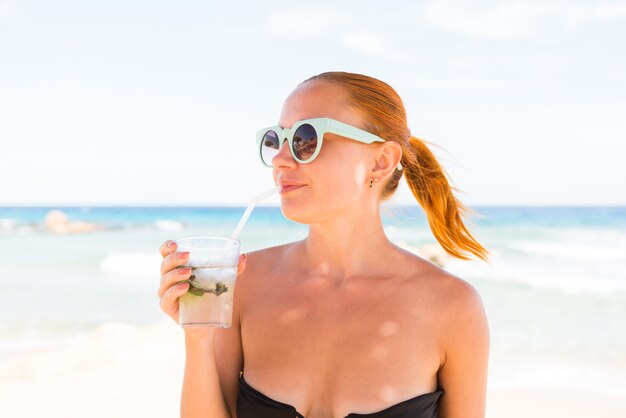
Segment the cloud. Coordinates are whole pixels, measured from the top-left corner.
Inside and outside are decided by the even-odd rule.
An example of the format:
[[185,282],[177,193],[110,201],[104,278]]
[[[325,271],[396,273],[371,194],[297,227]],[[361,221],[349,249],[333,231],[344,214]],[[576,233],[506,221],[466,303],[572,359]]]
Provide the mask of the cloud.
[[0,23],[8,22],[16,13],[17,8],[15,0],[0,0]]
[[[260,19],[253,27],[239,28],[234,32],[231,27],[229,33],[237,34],[239,38],[285,39],[313,39],[321,41],[329,41],[370,56],[379,57],[392,57],[398,55],[397,47],[390,42],[380,33],[361,29],[365,27],[371,27],[376,24],[380,16],[370,15],[360,16],[357,21],[354,14],[340,8],[325,7],[323,11],[316,11],[309,8],[302,7],[286,10],[272,11],[264,19]],[[394,46],[395,52],[390,50]]]
[[593,10],[593,14],[597,17],[604,18],[617,18],[626,17],[626,2],[622,1],[623,2],[615,2],[601,3],[595,6]]
[[243,18],[237,21],[224,21],[216,22],[211,28],[212,34],[219,39],[232,40],[256,41],[261,40],[281,41],[285,40],[324,39],[336,37],[343,26],[351,24],[354,20],[349,14],[338,8],[328,6],[321,10],[313,10],[309,7],[293,7],[286,10],[269,7],[256,14],[253,20]]
[[424,77],[408,82],[409,85],[416,89],[424,91],[433,91],[439,93],[446,91],[450,91],[455,93],[464,92],[474,92],[483,94],[488,91],[514,91],[516,86],[511,83],[507,80],[498,79],[491,77],[460,77],[451,76],[447,77]]
[[583,22],[596,18],[617,18],[626,16],[626,2],[606,2],[602,3],[577,1],[517,0],[505,2],[485,2],[479,5],[473,2],[469,3],[458,0],[436,0],[427,8],[426,16],[429,21],[439,27],[451,32],[482,38],[489,38],[506,40],[519,39],[560,39],[568,36],[578,28]]
[[267,23],[269,31],[276,33],[280,33],[290,35],[303,35],[307,36],[323,34],[327,31],[337,27],[341,23],[345,23],[347,19],[341,12],[327,8],[323,11],[314,11],[309,8],[301,8],[287,11],[274,12],[269,15]]
[[354,32],[344,36],[340,39],[340,43],[345,46],[372,56],[380,56],[384,55],[386,51],[385,42],[381,36],[373,34],[370,32]]
[[449,31],[477,37],[487,38],[510,39],[534,37],[542,32],[542,26],[547,24],[551,21],[560,20],[559,25],[572,25],[571,18],[566,19],[561,14],[561,19],[554,19],[559,15],[560,7],[555,3],[544,2],[540,3],[534,3],[520,0],[488,6],[478,7],[472,4],[446,0],[440,0],[433,2],[427,13],[428,20]]

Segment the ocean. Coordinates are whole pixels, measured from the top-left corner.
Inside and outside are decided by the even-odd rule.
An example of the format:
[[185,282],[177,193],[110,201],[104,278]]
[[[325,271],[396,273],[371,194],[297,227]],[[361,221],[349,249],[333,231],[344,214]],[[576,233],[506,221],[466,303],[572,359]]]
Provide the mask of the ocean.
[[[491,341],[489,384],[492,388],[540,387],[569,388],[626,396],[626,207],[471,207],[479,216],[469,218],[466,223],[475,236],[491,253],[491,262],[452,260],[443,268],[475,285],[482,296],[490,323]],[[66,344],[106,323],[120,322],[142,325],[167,318],[158,308],[159,246],[165,240],[195,234],[230,235],[245,209],[238,207],[84,207],[2,207],[0,211],[0,358],[6,359],[33,351]],[[243,252],[305,238],[307,227],[285,220],[277,207],[257,207],[240,236]],[[392,241],[414,248],[435,242],[421,209],[414,207],[384,207],[383,216],[386,233]],[[60,235],[49,233],[42,225],[50,209],[62,210],[73,221],[93,222],[106,228],[92,233]]]

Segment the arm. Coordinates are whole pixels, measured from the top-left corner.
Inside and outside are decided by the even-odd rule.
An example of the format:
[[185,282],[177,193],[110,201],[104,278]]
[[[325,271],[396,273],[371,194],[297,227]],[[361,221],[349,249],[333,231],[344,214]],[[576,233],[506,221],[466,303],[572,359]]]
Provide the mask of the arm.
[[236,418],[236,405],[238,389],[238,376],[243,367],[243,355],[240,332],[240,306],[243,285],[242,274],[246,264],[245,254],[240,261],[234,295],[232,324],[230,328],[222,329],[195,329],[185,330],[186,354],[186,359],[183,386],[181,400],[181,418],[202,417]]
[[[221,330],[213,328],[200,329],[184,328],[185,336],[186,358],[180,409],[182,418],[203,417],[231,418],[236,416],[235,408],[237,395],[236,378],[243,365],[239,321],[240,315],[238,289],[239,277],[235,286],[232,328]],[[188,258],[188,252],[176,252],[177,246],[174,241],[166,241],[161,245],[160,252],[162,257],[160,285],[158,291],[160,308],[177,323],[179,322],[179,297],[187,291],[189,286],[188,280],[192,269],[176,268],[185,264]],[[247,257],[241,254],[238,269],[238,275],[242,274],[245,269]]]
[[220,384],[216,363],[216,358],[214,346],[215,334],[221,331],[214,329],[201,330],[185,330],[186,357],[181,399],[181,418],[204,417],[209,416],[219,418],[230,418],[231,416],[226,405]]
[[472,286],[462,281],[457,281],[450,295],[448,303],[450,307],[445,315],[444,332],[442,341],[444,357],[438,373],[439,385],[443,388],[444,392],[440,402],[439,418],[445,418],[461,417],[468,418],[483,418],[485,414],[485,407],[487,372],[489,348],[489,334],[488,325],[483,305],[479,295]]

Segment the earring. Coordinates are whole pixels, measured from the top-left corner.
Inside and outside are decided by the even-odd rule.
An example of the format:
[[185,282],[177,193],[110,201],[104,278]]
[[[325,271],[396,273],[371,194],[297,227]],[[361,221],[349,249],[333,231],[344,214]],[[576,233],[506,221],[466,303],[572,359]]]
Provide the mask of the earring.
[[372,188],[374,182],[378,182],[380,180],[377,178],[372,178],[374,179],[370,179],[370,183],[369,187]]

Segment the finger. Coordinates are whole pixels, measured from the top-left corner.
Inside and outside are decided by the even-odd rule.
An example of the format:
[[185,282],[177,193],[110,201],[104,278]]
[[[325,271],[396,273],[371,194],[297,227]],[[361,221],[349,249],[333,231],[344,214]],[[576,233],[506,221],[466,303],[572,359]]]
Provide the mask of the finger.
[[161,245],[159,250],[162,257],[164,258],[168,255],[177,250],[177,245],[175,241],[169,240],[167,241],[166,241]]
[[165,292],[171,287],[175,285],[179,282],[184,281],[189,279],[191,275],[191,268],[189,267],[172,270],[162,276],[160,286],[158,292],[159,297],[162,297]]
[[188,283],[180,283],[169,288],[163,295],[160,300],[160,306],[163,311],[169,315],[173,315],[178,309],[178,298],[187,292],[189,285]]
[[238,266],[237,275],[239,275],[243,273],[245,269],[247,260],[247,255],[243,254],[241,255],[240,256]]
[[173,269],[179,266],[183,265],[188,261],[189,257],[189,252],[175,252],[170,254],[164,258],[161,264],[161,277]]

